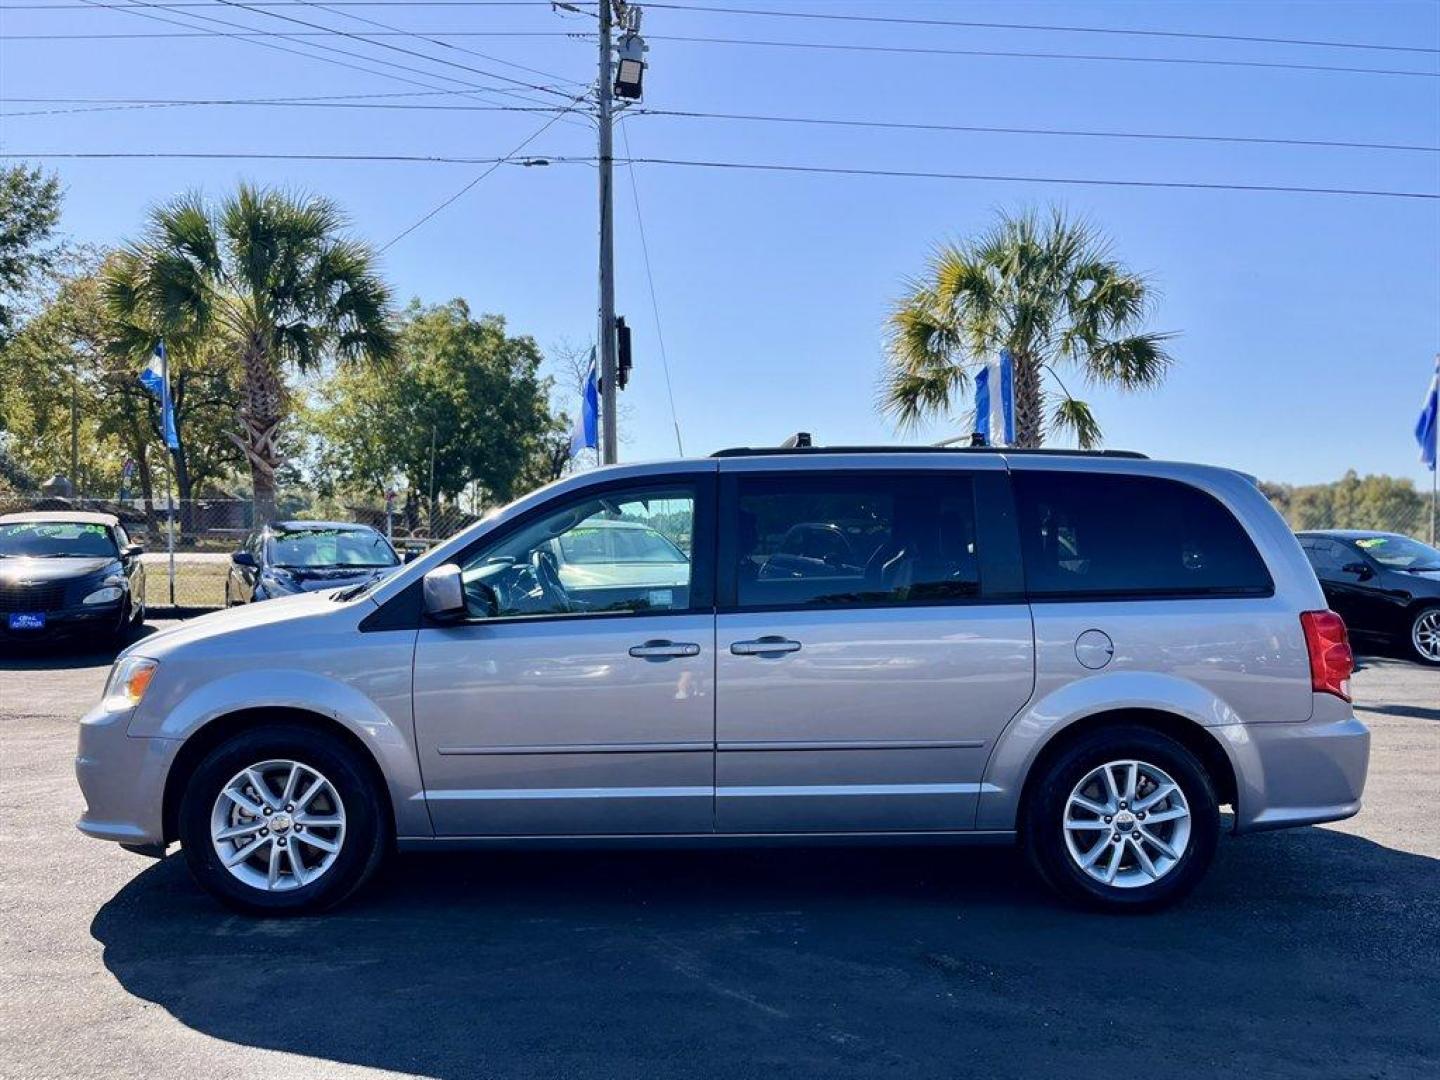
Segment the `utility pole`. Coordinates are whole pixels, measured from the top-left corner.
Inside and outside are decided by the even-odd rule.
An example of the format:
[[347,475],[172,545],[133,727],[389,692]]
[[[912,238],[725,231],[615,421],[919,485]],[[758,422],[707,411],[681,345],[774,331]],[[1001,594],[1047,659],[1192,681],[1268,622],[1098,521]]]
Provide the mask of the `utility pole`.
[[597,84],[599,144],[598,148],[599,222],[599,313],[598,340],[600,363],[601,405],[600,464],[612,464],[618,461],[618,442],[616,408],[617,383],[616,342],[614,327],[613,142],[612,59],[612,12],[610,0],[600,0],[598,7],[599,71]]

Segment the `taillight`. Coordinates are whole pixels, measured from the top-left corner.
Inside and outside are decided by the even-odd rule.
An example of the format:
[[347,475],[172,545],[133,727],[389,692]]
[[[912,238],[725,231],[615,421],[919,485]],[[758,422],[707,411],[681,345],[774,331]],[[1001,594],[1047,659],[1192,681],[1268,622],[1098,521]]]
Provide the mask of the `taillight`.
[[1347,702],[1351,700],[1349,680],[1354,668],[1354,659],[1343,619],[1336,612],[1326,610],[1303,612],[1300,617],[1308,651],[1313,691],[1335,694]]

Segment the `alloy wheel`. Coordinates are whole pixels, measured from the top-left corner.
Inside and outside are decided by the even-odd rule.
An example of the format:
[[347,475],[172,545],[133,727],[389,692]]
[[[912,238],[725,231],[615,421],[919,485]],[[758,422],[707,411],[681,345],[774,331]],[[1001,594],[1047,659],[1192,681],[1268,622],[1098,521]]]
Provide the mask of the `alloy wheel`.
[[1183,857],[1190,841],[1191,817],[1189,805],[1179,785],[1167,772],[1147,762],[1136,760],[1116,760],[1093,769],[1075,786],[1065,804],[1062,823],[1066,847],[1076,866],[1096,882],[1116,888],[1137,888],[1153,883],[1171,872]]
[[1412,644],[1419,655],[1432,662],[1440,662],[1440,608],[1431,608],[1419,614],[1412,625]]
[[312,884],[333,867],[344,844],[346,822],[344,806],[334,785],[316,769],[294,760],[274,759],[253,764],[233,776],[218,793],[211,814],[211,841],[222,864],[233,877],[253,888],[268,892],[288,891]]

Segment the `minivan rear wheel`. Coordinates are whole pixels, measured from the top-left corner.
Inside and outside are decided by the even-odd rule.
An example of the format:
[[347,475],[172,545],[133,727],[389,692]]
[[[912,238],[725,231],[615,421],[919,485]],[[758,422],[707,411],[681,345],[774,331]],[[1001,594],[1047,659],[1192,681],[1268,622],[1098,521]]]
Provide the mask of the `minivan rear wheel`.
[[389,831],[376,782],[357,754],[338,739],[302,726],[269,725],[241,733],[219,745],[202,761],[188,782],[180,807],[179,832],[188,866],[199,884],[224,904],[252,914],[295,914],[316,912],[338,905],[359,889],[378,867],[387,848]]
[[1031,862],[1048,885],[1065,899],[1100,909],[1131,911],[1153,910],[1178,901],[1197,885],[1212,861],[1219,834],[1219,812],[1214,787],[1201,762],[1180,742],[1151,729],[1130,725],[1097,729],[1083,736],[1052,760],[1033,788],[1025,811],[1024,839]]

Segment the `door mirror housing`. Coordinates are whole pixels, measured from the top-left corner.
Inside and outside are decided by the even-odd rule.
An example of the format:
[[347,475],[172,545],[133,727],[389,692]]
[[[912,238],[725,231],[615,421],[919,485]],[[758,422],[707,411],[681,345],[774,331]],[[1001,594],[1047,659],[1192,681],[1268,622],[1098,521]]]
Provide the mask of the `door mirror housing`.
[[139,557],[144,551],[143,546],[137,543],[130,543],[120,549],[120,554],[123,559],[131,559]]
[[253,554],[245,550],[237,550],[231,554],[231,561],[234,565],[244,567],[254,568],[257,564]]
[[423,609],[427,617],[437,621],[453,621],[463,618],[467,613],[464,589],[460,567],[454,564],[445,564],[429,571],[422,579]]
[[1373,571],[1369,565],[1363,562],[1356,561],[1345,564],[1341,568],[1342,572],[1356,576],[1359,580],[1364,581],[1370,579],[1373,575]]

